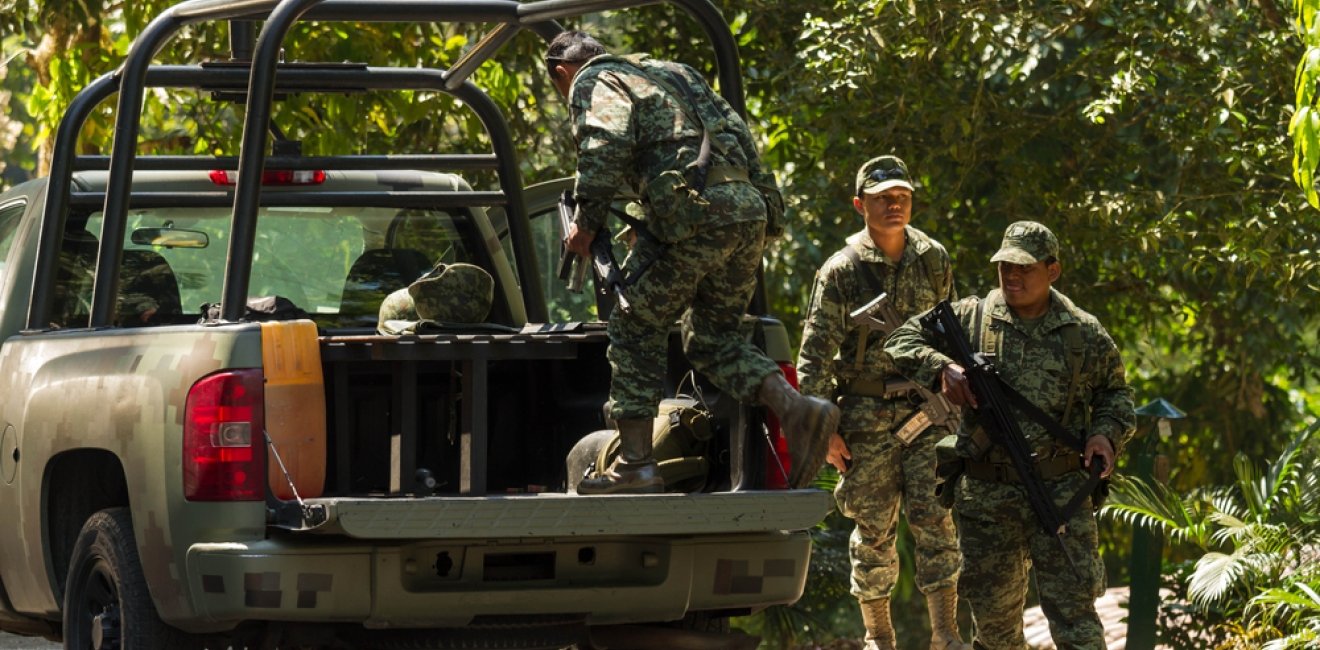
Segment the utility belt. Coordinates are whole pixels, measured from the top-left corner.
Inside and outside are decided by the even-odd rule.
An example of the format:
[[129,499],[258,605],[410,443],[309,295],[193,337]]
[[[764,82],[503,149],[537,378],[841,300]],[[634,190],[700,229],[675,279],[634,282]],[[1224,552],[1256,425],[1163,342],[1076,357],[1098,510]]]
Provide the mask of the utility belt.
[[[963,471],[965,475],[977,480],[1011,484],[1021,483],[1020,478],[1014,466],[1010,463],[987,462],[968,459],[964,461]],[[1042,480],[1050,480],[1083,468],[1081,455],[1069,453],[1040,460],[1035,463],[1037,472]]]
[[915,405],[922,403],[924,399],[915,383],[909,380],[895,377],[883,380],[875,380],[857,379],[845,382],[840,386],[840,394],[887,399],[891,400],[901,398],[905,398]]

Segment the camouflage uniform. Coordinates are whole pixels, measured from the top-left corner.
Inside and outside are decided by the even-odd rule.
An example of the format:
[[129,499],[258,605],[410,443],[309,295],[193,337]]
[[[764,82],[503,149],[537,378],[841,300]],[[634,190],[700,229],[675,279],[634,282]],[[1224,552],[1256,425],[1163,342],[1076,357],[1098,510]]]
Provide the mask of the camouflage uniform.
[[[989,650],[1024,648],[1023,619],[1029,567],[1036,567],[1036,584],[1057,648],[1102,650],[1106,645],[1093,601],[1104,591],[1104,565],[1099,555],[1096,519],[1088,500],[1070,519],[1064,541],[1083,578],[1079,580],[1053,537],[1044,533],[1019,484],[977,479],[965,475],[957,482],[954,506],[964,561],[959,593],[971,606],[977,630],[975,648]],[[993,361],[1003,379],[1053,418],[1062,418],[1072,377],[1072,359],[1064,330],[1078,326],[1084,352],[1079,387],[1065,428],[1107,436],[1117,453],[1134,431],[1133,403],[1118,350],[1100,322],[1051,288],[1048,311],[1032,321],[1017,318],[996,289],[983,301],[984,318],[989,319],[986,331],[975,320],[977,297],[954,303],[953,307],[970,339],[979,330],[998,341]],[[934,382],[951,359],[937,347],[937,340],[913,318],[894,333],[885,348],[900,370],[917,382]],[[1042,459],[1068,453],[1034,420],[1019,418],[1023,434]],[[1061,509],[1086,479],[1084,471],[1072,471],[1045,481]],[[975,457],[973,435],[985,436],[973,410],[966,409],[958,440],[959,455]],[[995,445],[981,460],[997,464],[1010,463],[1002,449]]]
[[[587,61],[574,78],[569,95],[574,134],[578,147],[575,223],[579,229],[594,233],[606,223],[611,202],[622,192],[633,191],[644,200],[646,227],[659,243],[641,236],[622,267],[627,275],[646,260],[656,260],[626,292],[632,308],[626,313],[616,310],[610,317],[611,416],[617,419],[653,419],[662,396],[668,329],[681,317],[683,347],[691,364],[727,392],[744,401],[755,401],[760,383],[768,375],[779,372],[778,366],[748,342],[741,332],[741,319],[751,298],[764,245],[767,218],[766,203],[756,185],[774,185],[773,177],[762,170],[750,133],[742,119],[688,66],[643,58],[602,55]],[[702,123],[713,132],[711,167],[746,171],[746,180],[713,179],[700,196],[709,204],[705,209],[667,215],[653,209],[647,186],[667,171],[681,170],[696,159],[702,138]],[[696,97],[714,107],[719,116],[712,120],[706,111],[698,123],[686,99],[659,85],[642,68],[657,76],[680,75]]]
[[[876,382],[901,379],[885,351],[879,332],[869,332],[862,362],[856,362],[861,329],[849,319],[849,313],[874,299],[873,291],[849,256],[840,251],[832,256],[817,273],[799,357],[799,374],[802,393],[839,401],[842,413],[839,431],[851,451],[852,464],[834,491],[841,512],[857,523],[849,541],[852,562],[851,591],[861,602],[889,597],[900,571],[895,545],[900,498],[916,544],[916,583],[923,594],[956,586],[960,560],[952,518],[933,493],[936,482],[934,445],[947,431],[933,426],[905,447],[891,433],[918,410],[906,396],[890,399],[848,393],[846,383],[858,379]],[[917,229],[906,226],[907,243],[897,264],[875,246],[865,229],[846,240],[862,262],[870,266],[901,317],[927,310],[940,300],[954,297],[952,266],[945,248]]]

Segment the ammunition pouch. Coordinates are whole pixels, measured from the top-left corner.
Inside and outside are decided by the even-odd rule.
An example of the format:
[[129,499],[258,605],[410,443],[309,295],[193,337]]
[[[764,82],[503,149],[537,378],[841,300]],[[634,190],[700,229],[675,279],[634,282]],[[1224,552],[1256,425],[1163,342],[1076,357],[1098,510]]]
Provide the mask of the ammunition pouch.
[[965,471],[968,460],[961,456],[957,448],[958,438],[957,434],[949,434],[940,439],[936,444],[936,467],[937,483],[935,489],[935,493],[944,507],[951,509],[954,503],[956,486],[959,479]]
[[922,400],[916,384],[908,380],[900,378],[881,380],[856,379],[844,382],[840,387],[840,394],[878,398],[892,400],[902,398],[909,399],[914,406],[920,404]]
[[710,204],[689,183],[685,174],[677,170],[667,170],[651,180],[644,189],[644,197],[649,207],[650,215],[646,222],[653,235],[662,243],[673,243],[694,235],[705,220]]

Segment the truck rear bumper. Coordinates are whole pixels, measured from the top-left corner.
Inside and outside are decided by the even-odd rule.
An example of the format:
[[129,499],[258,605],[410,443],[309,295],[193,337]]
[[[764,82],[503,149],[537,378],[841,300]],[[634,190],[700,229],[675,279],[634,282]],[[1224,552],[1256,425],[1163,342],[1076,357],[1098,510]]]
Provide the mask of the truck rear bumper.
[[399,498],[352,498],[334,497],[306,500],[309,507],[323,514],[316,523],[305,522],[298,531],[379,540],[546,538],[651,535],[671,536],[761,532],[771,530],[806,530],[820,522],[834,504],[830,494],[820,489],[777,491],[748,491],[694,494],[611,495],[586,497],[561,493],[507,496]]
[[341,543],[299,534],[252,543],[193,544],[188,553],[189,588],[200,615],[211,626],[244,620],[354,622],[373,628],[462,627],[481,616],[556,615],[579,617],[591,625],[680,619],[687,611],[756,609],[795,601],[803,592],[812,544],[806,531],[705,536],[491,540],[429,540],[406,544]]

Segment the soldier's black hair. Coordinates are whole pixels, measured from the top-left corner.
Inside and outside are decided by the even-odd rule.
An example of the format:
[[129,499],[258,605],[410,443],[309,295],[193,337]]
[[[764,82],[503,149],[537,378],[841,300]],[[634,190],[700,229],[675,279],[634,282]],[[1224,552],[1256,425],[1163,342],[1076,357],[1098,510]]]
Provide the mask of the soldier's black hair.
[[587,33],[580,31],[572,30],[559,33],[550,43],[545,54],[545,60],[548,70],[553,74],[554,66],[561,63],[579,63],[584,62],[594,57],[607,53],[605,47],[598,41]]

